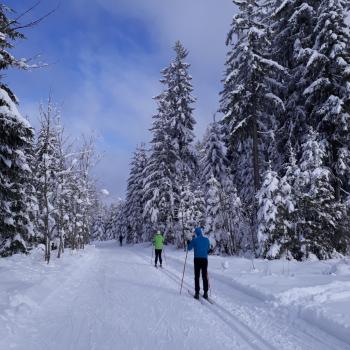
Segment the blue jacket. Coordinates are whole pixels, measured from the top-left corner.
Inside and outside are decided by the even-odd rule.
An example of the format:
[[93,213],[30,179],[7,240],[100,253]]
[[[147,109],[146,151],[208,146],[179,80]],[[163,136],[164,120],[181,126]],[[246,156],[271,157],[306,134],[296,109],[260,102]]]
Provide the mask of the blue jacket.
[[189,243],[188,241],[188,249],[189,251],[193,249],[194,249],[194,257],[197,258],[208,258],[208,253],[210,249],[210,242],[208,238],[203,236],[201,228],[195,228],[195,233],[197,237],[193,238]]

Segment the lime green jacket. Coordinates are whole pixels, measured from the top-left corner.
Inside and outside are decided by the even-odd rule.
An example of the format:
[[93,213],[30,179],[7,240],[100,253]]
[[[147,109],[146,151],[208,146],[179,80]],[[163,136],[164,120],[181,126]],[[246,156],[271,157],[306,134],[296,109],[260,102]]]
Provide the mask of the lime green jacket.
[[164,241],[164,237],[160,234],[156,234],[153,239],[153,244],[155,248],[155,249],[159,249],[159,250],[163,249]]

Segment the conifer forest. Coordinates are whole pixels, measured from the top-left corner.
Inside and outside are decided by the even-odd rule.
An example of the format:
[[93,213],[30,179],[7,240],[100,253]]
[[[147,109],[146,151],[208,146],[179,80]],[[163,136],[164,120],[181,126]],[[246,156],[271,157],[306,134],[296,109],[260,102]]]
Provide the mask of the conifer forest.
[[[350,38],[346,1],[264,1],[233,1],[239,10],[233,19],[226,38],[227,51],[219,103],[215,115],[202,138],[194,135],[196,99],[191,76],[190,53],[180,41],[176,41],[169,65],[160,72],[161,91],[154,99],[154,114],[150,120],[151,141],[138,144],[132,157],[125,198],[106,206],[96,193],[92,169],[97,158],[92,137],[82,137],[78,144],[69,140],[58,109],[51,97],[39,106],[40,125],[36,130],[18,113],[16,95],[3,79],[1,86],[1,172],[0,251],[2,256],[28,251],[34,244],[45,244],[45,260],[50,261],[51,246],[56,248],[60,256],[65,246],[78,249],[93,240],[105,240],[124,235],[129,244],[149,241],[157,229],[165,233],[166,241],[182,248],[196,226],[202,226],[216,254],[233,255],[249,254],[270,259],[288,258],[302,260],[312,255],[324,260],[349,251],[350,164]],[[29,60],[16,58],[10,51],[24,39],[22,27],[10,9],[1,5],[1,69],[4,73],[9,69],[29,70],[40,67]]]
[[350,0],[21,0],[0,2],[0,350],[350,350]]

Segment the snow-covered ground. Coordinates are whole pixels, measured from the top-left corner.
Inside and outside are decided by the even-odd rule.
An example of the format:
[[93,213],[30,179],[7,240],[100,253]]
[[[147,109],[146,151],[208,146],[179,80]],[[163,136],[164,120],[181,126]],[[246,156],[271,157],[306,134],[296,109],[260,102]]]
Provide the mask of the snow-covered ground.
[[52,350],[155,349],[272,349],[343,350],[350,349],[350,260],[316,261],[302,263],[277,261],[272,262],[235,258],[209,257],[209,268],[213,305],[196,301],[187,293],[187,289],[193,289],[192,253],[189,253],[183,295],[178,294],[185,253],[169,247],[165,247],[166,261],[164,269],[155,269],[151,263],[151,248],[148,244],[120,248],[114,241],[87,247],[84,251],[76,253],[67,252],[61,260],[53,259],[49,265],[43,263],[41,251],[35,251],[29,256],[16,256],[0,260],[0,349]]

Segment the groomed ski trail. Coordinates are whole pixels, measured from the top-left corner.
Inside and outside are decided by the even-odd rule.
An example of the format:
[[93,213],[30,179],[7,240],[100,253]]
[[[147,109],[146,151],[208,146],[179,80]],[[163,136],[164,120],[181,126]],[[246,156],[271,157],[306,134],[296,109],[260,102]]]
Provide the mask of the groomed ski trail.
[[[219,276],[210,272],[210,260],[209,263],[209,278],[213,283],[215,290],[213,298],[216,304],[212,305],[206,302],[201,303],[212,312],[207,317],[217,317],[221,322],[226,324],[241,340],[242,343],[248,343],[251,349],[257,349],[261,350],[268,349],[272,350],[277,349],[336,350],[350,350],[350,345],[343,342],[298,318],[298,315],[293,314],[289,314],[290,309],[281,314],[272,309],[270,305],[253,296],[246,294],[227,278],[223,276]],[[184,262],[167,254],[167,258],[169,262],[162,271],[175,283],[180,285],[181,281],[182,271]],[[194,289],[192,257],[189,257],[184,282],[184,290],[188,289],[192,290]],[[134,248],[135,253],[147,260],[144,249]]]
[[115,242],[101,243],[85,254],[89,254],[79,268],[70,275],[33,310],[20,314],[16,323],[12,325],[7,335],[0,340],[0,349],[35,350],[87,350],[162,349],[166,350],[191,349],[284,350],[298,349],[313,350],[343,350],[350,349],[347,345],[306,324],[301,325],[293,318],[289,319],[287,315],[278,315],[264,303],[234,288],[229,281],[220,280],[211,276],[215,290],[212,297],[216,305],[208,303],[201,304],[189,296],[186,289],[193,289],[193,268],[190,260],[186,272],[183,296],[178,294],[183,264],[180,260],[167,255],[167,263],[163,269],[155,269],[151,262],[150,249],[140,246],[120,248]]

